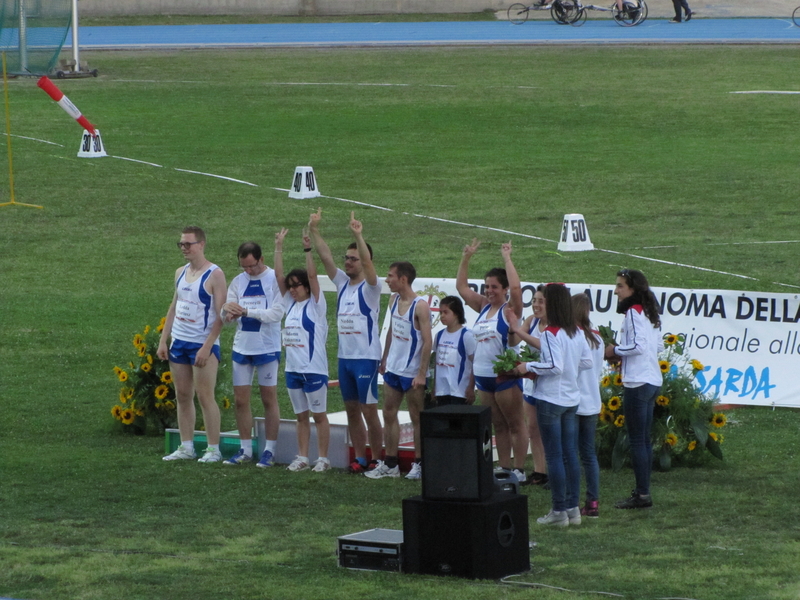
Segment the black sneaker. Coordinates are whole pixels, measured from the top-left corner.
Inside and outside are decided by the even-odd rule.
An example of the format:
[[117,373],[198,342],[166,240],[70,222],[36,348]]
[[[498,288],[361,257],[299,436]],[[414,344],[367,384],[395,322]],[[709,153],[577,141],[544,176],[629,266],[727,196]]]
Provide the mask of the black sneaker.
[[650,495],[642,496],[638,494],[634,491],[629,498],[618,501],[615,503],[615,507],[619,509],[628,509],[649,508],[653,506],[652,500]]
[[543,486],[548,483],[548,475],[544,473],[540,473],[534,471],[528,478],[527,482],[522,485],[532,485]]
[[681,23],[681,20],[676,18],[674,18],[670,20],[669,19],[668,23]]
[[686,13],[685,17],[684,18],[685,22],[686,22],[690,21],[693,15],[693,12],[689,11],[691,12]]

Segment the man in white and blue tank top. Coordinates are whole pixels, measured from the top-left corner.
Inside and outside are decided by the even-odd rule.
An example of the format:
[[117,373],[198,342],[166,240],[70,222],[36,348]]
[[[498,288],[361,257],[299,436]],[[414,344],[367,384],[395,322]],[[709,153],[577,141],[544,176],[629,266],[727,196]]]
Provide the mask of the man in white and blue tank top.
[[[355,455],[349,469],[353,473],[363,473],[376,465],[383,445],[383,436],[377,409],[378,398],[377,387],[378,370],[382,354],[378,327],[381,287],[372,259],[372,249],[363,239],[363,224],[355,218],[352,211],[349,227],[355,239],[347,249],[344,257],[344,270],[337,268],[330,250],[320,234],[321,209],[311,215],[309,223],[309,233],[327,274],[337,289],[338,359],[338,373],[340,388],[347,413],[349,432]],[[367,436],[371,447],[373,460],[368,464],[366,456]]]
[[232,364],[236,419],[240,437],[240,450],[223,464],[236,465],[253,460],[252,445],[253,420],[250,402],[253,374],[257,372],[260,395],[265,413],[266,446],[256,466],[263,467],[273,467],[280,421],[277,393],[278,368],[281,354],[280,321],[284,313],[284,306],[274,270],[265,265],[261,248],[256,242],[245,242],[238,248],[237,255],[242,273],[233,279],[228,289],[226,302],[221,311],[221,317],[226,322],[236,322],[237,330],[233,341]]
[[[217,373],[220,360],[219,339],[222,323],[218,316],[224,302],[226,286],[225,277],[221,269],[206,259],[204,253],[206,239],[204,231],[198,227],[186,227],[178,244],[188,264],[175,271],[175,292],[166,317],[157,353],[158,357],[169,362],[175,388],[181,444],[173,453],[163,457],[167,461],[194,459],[194,430],[196,416],[194,402],[195,391],[203,414],[208,444],[204,455],[198,462],[219,462],[222,457],[219,449],[220,427],[220,412],[214,397]],[[171,345],[166,343],[172,337]]]
[[396,262],[391,265],[385,282],[394,294],[390,300],[391,330],[386,340],[380,371],[384,377],[384,404],[383,413],[386,456],[375,469],[366,473],[367,478],[400,477],[398,462],[399,428],[397,412],[405,396],[407,400],[414,434],[415,460],[406,478],[411,479],[421,479],[421,442],[419,420],[423,407],[432,343],[430,308],[425,300],[419,297],[411,286],[416,276],[416,271],[412,264],[407,262]]

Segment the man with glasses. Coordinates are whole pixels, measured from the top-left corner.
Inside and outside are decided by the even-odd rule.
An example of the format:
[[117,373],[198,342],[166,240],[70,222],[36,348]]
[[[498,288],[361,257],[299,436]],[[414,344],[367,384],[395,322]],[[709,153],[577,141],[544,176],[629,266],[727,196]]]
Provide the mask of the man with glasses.
[[228,289],[227,298],[220,315],[225,323],[236,321],[237,329],[233,343],[232,358],[235,411],[240,438],[240,450],[223,464],[238,465],[253,460],[252,445],[253,421],[250,403],[253,374],[257,372],[260,394],[265,413],[266,446],[256,466],[265,468],[273,466],[279,428],[280,417],[277,396],[277,377],[280,358],[280,322],[284,313],[281,293],[273,270],[264,264],[261,247],[255,242],[242,243],[237,252],[239,265],[243,272],[233,279]]
[[[206,236],[200,227],[185,227],[178,245],[188,264],[177,269],[175,275],[175,292],[167,314],[157,353],[162,360],[168,359],[175,387],[181,444],[176,451],[164,457],[165,461],[196,459],[193,440],[196,415],[194,401],[195,391],[201,408],[206,429],[208,447],[199,462],[207,463],[220,461],[222,457],[219,450],[220,426],[220,412],[214,396],[217,372],[220,360],[219,339],[222,323],[218,316],[224,302],[226,287],[225,276],[220,268],[206,259],[204,252]],[[171,337],[172,341],[168,348],[167,342]]]
[[[309,234],[329,277],[337,288],[338,356],[338,371],[339,383],[347,414],[349,431],[355,454],[355,459],[348,468],[351,473],[364,473],[375,466],[382,450],[383,440],[381,425],[377,410],[378,396],[377,388],[378,370],[382,356],[378,325],[381,287],[372,259],[372,248],[364,241],[362,223],[351,214],[349,227],[355,239],[348,247],[344,256],[344,271],[337,268],[330,250],[320,234],[321,208],[309,218]],[[373,460],[368,464],[366,457],[366,444],[368,436]]]

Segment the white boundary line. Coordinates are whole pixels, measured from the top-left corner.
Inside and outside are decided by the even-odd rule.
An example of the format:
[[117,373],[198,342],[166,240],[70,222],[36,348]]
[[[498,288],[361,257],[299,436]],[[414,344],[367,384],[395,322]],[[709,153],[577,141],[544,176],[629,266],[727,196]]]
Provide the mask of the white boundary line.
[[[349,199],[324,195],[320,195],[320,197],[390,212],[397,212],[404,215],[467,227],[475,228],[507,234],[528,239],[533,239],[555,244],[555,240],[508,230],[425,215],[397,210],[390,208]],[[634,258],[647,261],[718,274],[755,281],[760,281],[758,278],[681,263],[623,252],[599,248],[594,248],[595,251]],[[243,184],[254,187],[260,187],[256,184],[235,178],[215,174],[174,167],[175,171],[206,176]],[[113,158],[159,167],[158,164],[125,157],[111,156]],[[765,242],[752,242],[760,244],[781,243],[797,243],[798,241],[770,241]],[[799,286],[777,282],[770,282],[775,285],[799,289]],[[23,138],[45,143],[63,147],[62,145],[47,141],[34,138]],[[270,187],[268,189],[284,192],[291,191],[284,188]],[[727,245],[725,244],[708,244],[712,245]],[[730,243],[744,245],[745,243]]]
[[754,90],[752,91],[733,91],[729,93],[734,94],[768,94],[789,95],[793,95],[800,94],[800,91],[780,91],[758,90]]
[[[30,140],[39,142],[60,147],[65,147],[64,145],[49,141],[31,137],[17,135],[15,134],[10,134],[11,136],[17,138]],[[9,134],[3,132],[2,135],[8,136]]]

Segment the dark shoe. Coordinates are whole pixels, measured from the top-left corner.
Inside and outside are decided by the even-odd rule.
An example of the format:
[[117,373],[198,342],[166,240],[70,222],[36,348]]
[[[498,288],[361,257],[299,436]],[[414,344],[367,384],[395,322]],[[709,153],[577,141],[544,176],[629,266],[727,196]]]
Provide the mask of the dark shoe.
[[357,460],[353,460],[355,461],[351,462],[346,471],[351,474],[361,474],[365,472],[366,468],[361,465]]
[[595,518],[599,517],[599,502],[596,500],[592,501],[586,501],[585,506],[581,510],[581,515],[590,518]]
[[615,507],[619,509],[630,509],[647,508],[652,507],[653,504],[650,495],[642,496],[638,494],[634,491],[629,498],[616,502]]
[[681,20],[677,18],[674,18],[670,20],[669,19],[668,23],[681,23]]
[[685,22],[689,22],[691,19],[693,15],[693,12],[689,11],[685,16],[684,18]]
[[526,483],[523,485],[534,485],[543,486],[548,483],[548,475],[544,473],[534,472],[528,478]]

